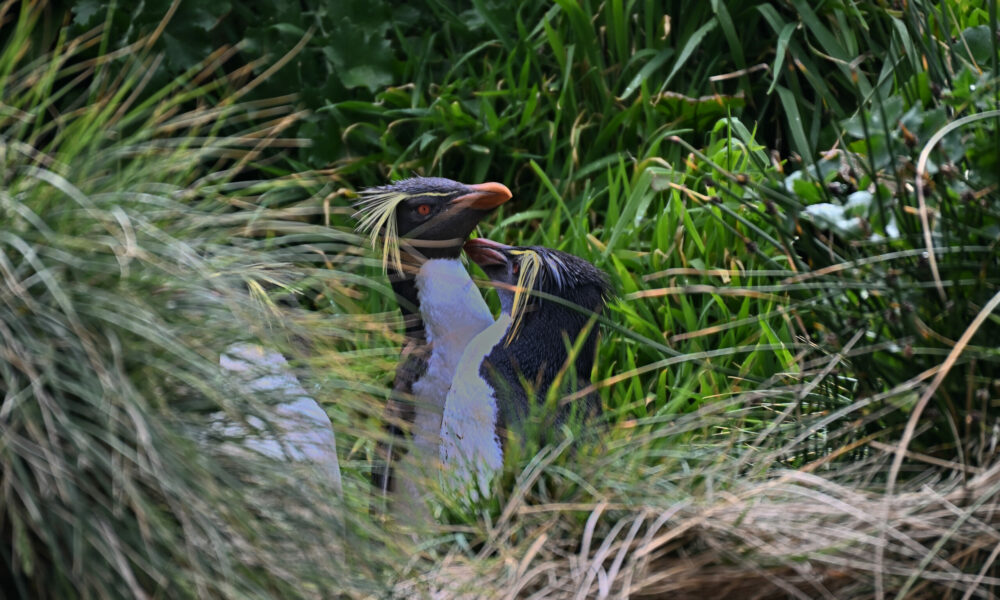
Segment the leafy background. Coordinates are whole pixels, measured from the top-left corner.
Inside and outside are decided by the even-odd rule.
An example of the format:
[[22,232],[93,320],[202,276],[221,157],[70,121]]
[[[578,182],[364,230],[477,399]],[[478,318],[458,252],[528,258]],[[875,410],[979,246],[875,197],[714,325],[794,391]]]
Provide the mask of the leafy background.
[[[1,10],[4,180],[4,322],[11,332],[3,360],[3,555],[11,595],[188,596],[462,595],[696,594],[721,597],[753,590],[770,597],[985,597],[995,584],[996,412],[1000,213],[996,2],[580,2],[427,2],[238,3],[142,2],[3,3]],[[507,243],[549,245],[583,256],[611,274],[621,296],[606,316],[594,380],[608,416],[599,436],[567,432],[578,443],[511,456],[494,500],[473,508],[442,497],[441,528],[411,547],[369,517],[364,479],[399,344],[395,306],[377,263],[352,231],[350,202],[359,188],[414,173],[508,184],[516,195],[480,233]],[[234,392],[216,372],[216,356],[228,343],[247,337],[285,351],[335,422],[345,474],[343,502],[322,502],[324,490],[297,489],[263,463],[251,474],[233,478],[224,459],[192,463],[191,431],[213,407],[234,415],[266,409]],[[108,372],[133,393],[107,400]],[[84,492],[52,496],[48,489],[64,479]],[[144,409],[124,428],[103,416]],[[85,211],[50,210],[82,197],[94,204]],[[66,306],[97,307],[81,325]],[[162,325],[155,336],[122,316]],[[187,503],[205,514],[192,534]],[[148,454],[155,468],[121,469]],[[101,468],[80,470],[78,455]]]

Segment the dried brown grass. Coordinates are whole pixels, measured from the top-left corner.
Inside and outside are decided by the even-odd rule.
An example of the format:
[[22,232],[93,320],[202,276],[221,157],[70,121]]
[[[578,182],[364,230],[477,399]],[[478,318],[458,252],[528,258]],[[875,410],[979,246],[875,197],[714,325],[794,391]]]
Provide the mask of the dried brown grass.
[[[762,482],[739,484],[725,492],[695,494],[674,503],[626,505],[603,502],[587,507],[575,505],[522,505],[505,532],[494,532],[494,541],[478,551],[478,558],[454,552],[428,572],[400,583],[396,591],[402,595],[438,598],[747,598],[873,598],[876,572],[881,572],[888,593],[907,598],[992,598],[1000,580],[993,568],[1000,539],[997,496],[1000,489],[999,463],[972,479],[928,474],[915,480],[910,488],[888,496],[837,482],[838,477],[823,476],[800,470],[784,471]],[[582,529],[572,525],[586,508],[590,512]],[[876,559],[878,546],[885,543],[881,565]],[[879,460],[866,468],[885,468]]]
[[[885,598],[994,598],[1000,577],[994,563],[1000,551],[1000,460],[985,447],[981,466],[973,467],[908,452],[903,475],[890,494],[885,483],[896,447],[866,438],[853,440],[797,469],[786,468],[790,451],[806,443],[790,444],[779,435],[754,450],[752,433],[732,435],[731,444],[666,444],[670,451],[659,456],[642,453],[664,436],[685,436],[701,426],[711,431],[734,421],[732,405],[725,413],[718,407],[652,426],[646,435],[612,431],[601,452],[580,452],[564,463],[559,460],[569,443],[544,455],[521,474],[498,519],[450,529],[454,539],[487,541],[471,548],[445,541],[446,551],[402,575],[394,591],[401,597],[574,599],[591,598],[751,599],[876,598],[880,577]],[[830,460],[850,450],[862,450],[850,460]],[[825,435],[828,441],[850,430],[842,428]]]

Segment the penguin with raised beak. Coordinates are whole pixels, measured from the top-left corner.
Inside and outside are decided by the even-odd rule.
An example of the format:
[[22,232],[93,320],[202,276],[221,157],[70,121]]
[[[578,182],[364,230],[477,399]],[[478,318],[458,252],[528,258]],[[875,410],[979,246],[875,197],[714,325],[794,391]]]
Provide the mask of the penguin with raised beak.
[[[484,239],[472,239],[464,245],[468,257],[479,265],[496,286],[501,305],[500,317],[468,343],[458,366],[445,403],[441,432],[440,456],[446,482],[457,484],[472,495],[487,496],[492,476],[502,468],[506,428],[518,427],[553,391],[559,398],[587,387],[595,356],[598,333],[595,318],[611,298],[611,287],[605,274],[583,258],[540,246],[523,247],[509,246]],[[550,423],[557,424],[573,413],[584,418],[598,411],[596,394],[592,393],[558,408]]]

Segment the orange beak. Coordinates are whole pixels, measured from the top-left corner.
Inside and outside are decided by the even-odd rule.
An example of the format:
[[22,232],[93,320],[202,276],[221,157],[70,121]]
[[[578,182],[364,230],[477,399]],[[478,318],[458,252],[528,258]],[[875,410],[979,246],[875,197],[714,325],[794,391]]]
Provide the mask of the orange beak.
[[512,197],[512,193],[504,184],[493,182],[466,186],[474,192],[460,196],[451,201],[451,204],[457,204],[482,210],[490,210],[506,202]]

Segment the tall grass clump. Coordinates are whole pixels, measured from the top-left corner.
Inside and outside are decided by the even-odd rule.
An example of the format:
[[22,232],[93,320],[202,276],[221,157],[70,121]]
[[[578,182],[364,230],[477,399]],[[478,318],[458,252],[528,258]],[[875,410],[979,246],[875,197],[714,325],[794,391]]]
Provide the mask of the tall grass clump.
[[[289,262],[298,247],[289,235],[304,224],[277,199],[304,196],[295,177],[263,179],[283,151],[302,143],[284,135],[297,116],[288,99],[245,101],[240,94],[256,84],[246,69],[219,76],[234,49],[224,47],[161,89],[146,85],[162,57],[151,50],[158,31],[118,49],[102,27],[72,38],[66,28],[41,26],[50,14],[43,2],[0,4],[0,174],[0,596],[11,598],[324,597],[375,584],[362,557],[369,537],[362,517],[346,518],[353,506],[331,488],[280,462],[238,451],[240,439],[223,439],[211,423],[223,417],[240,424],[253,414],[267,421],[271,399],[262,393],[251,394],[219,369],[219,355],[232,342],[253,342],[282,352],[297,366],[307,355],[313,363],[339,364],[324,344],[340,336],[352,338],[350,323],[319,319],[280,299],[297,293],[302,281],[322,279],[330,287],[341,275],[331,267],[320,277],[307,261]],[[346,385],[338,368],[318,369],[325,377],[302,377],[311,394],[326,405],[335,396],[344,413],[364,377],[356,372]],[[333,253],[344,240],[330,236],[324,249]],[[350,560],[345,557],[344,535],[352,536]]]
[[[1000,270],[997,2],[590,2],[423,2],[413,6],[375,1],[266,6],[145,3],[130,18],[113,2],[79,3],[70,11],[75,27],[102,26],[77,38],[34,22],[47,14],[3,4],[2,107],[2,314],[0,479],[4,592],[11,596],[412,597],[990,598],[1000,586],[996,506],[1000,496],[997,421]],[[516,194],[479,233],[501,242],[556,247],[586,258],[610,274],[619,296],[598,323],[603,337],[587,390],[600,393],[605,419],[586,428],[565,428],[553,446],[513,447],[491,497],[474,504],[442,494],[431,535],[400,535],[369,519],[365,483],[378,412],[387,395],[399,348],[399,318],[378,262],[350,232],[354,189],[410,174],[505,182]],[[218,353],[235,340],[283,351],[335,421],[345,477],[343,497],[264,460],[225,455],[205,424],[220,410],[233,420],[267,412],[269,398],[250,397],[218,373]],[[207,32],[233,44],[202,57]]]

